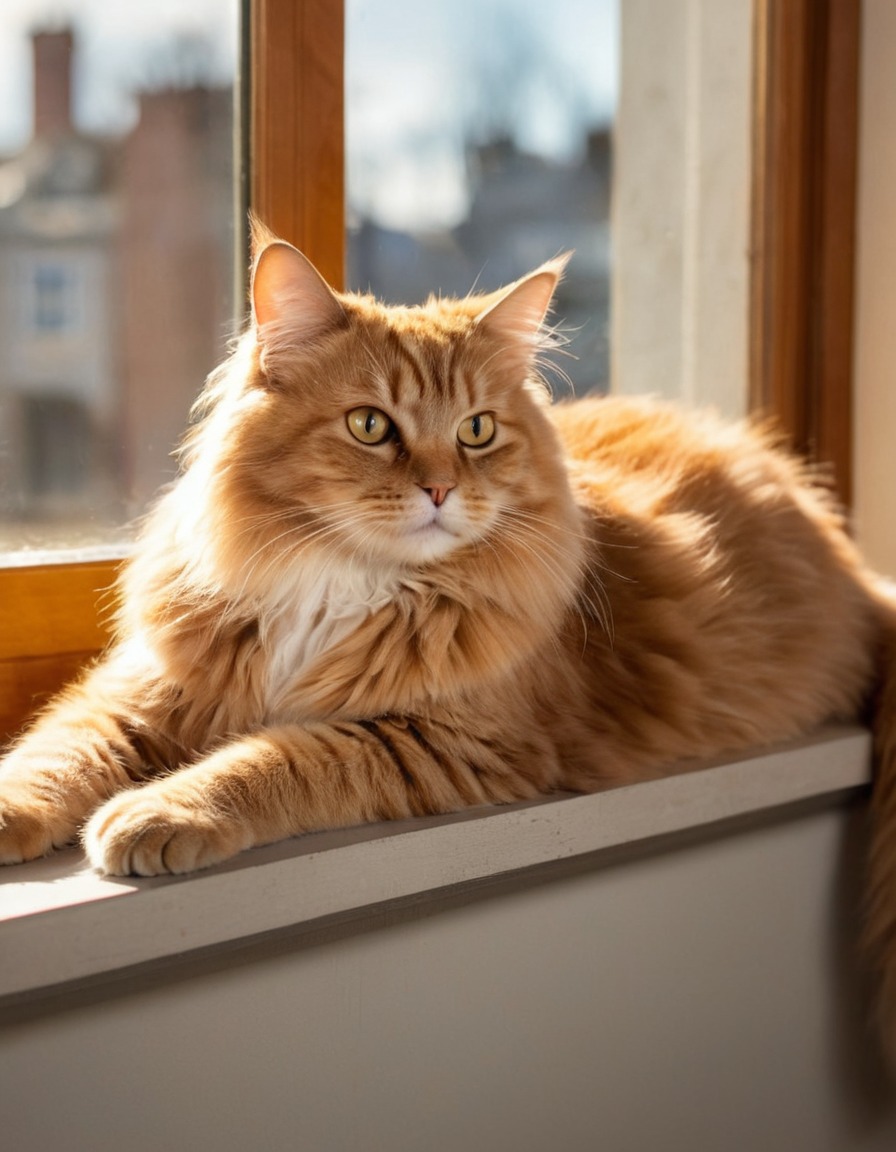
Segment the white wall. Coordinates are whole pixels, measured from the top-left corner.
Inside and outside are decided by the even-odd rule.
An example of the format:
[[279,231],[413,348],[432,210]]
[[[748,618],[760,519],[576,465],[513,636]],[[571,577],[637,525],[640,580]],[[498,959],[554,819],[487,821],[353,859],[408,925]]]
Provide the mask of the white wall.
[[19,1152],[128,1150],[391,1152],[796,1152],[882,1151],[896,1147],[896,1115],[881,1107],[866,1074],[872,1053],[852,989],[843,921],[853,921],[857,897],[843,856],[849,817],[841,808],[604,865],[579,875],[382,922],[369,931],[294,947],[272,944],[249,960],[233,958],[190,978],[139,985],[15,1021],[0,1028],[0,1089],[3,1145]]
[[747,406],[752,48],[752,3],[748,0],[625,0],[621,7],[621,89],[614,133],[611,383],[613,392],[681,397],[687,404],[712,405],[728,416],[743,416]]
[[888,574],[896,577],[896,65],[896,5],[890,0],[865,0],[863,7],[862,62],[858,204],[858,242],[855,369],[855,508],[858,540],[873,563]]

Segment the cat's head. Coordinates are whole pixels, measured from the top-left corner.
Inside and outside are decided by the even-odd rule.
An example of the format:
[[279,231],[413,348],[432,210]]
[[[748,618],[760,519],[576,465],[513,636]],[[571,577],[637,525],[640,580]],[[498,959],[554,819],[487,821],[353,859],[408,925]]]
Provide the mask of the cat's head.
[[321,546],[358,559],[407,567],[425,566],[466,549],[490,549],[500,535],[520,534],[524,521],[538,533],[538,520],[557,519],[557,502],[567,502],[565,475],[535,365],[544,344],[543,322],[566,259],[553,260],[501,292],[458,300],[435,300],[418,307],[387,307],[368,297],[332,291],[307,259],[287,243],[272,238],[255,257],[252,280],[253,365],[236,397],[231,397],[227,445],[228,499],[241,502],[236,519],[243,524],[255,517],[284,550]]

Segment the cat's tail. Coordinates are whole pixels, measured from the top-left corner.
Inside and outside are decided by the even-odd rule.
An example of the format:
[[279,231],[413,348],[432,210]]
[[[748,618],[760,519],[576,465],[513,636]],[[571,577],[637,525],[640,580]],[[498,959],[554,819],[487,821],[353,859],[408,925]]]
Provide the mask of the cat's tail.
[[875,772],[871,806],[871,841],[868,868],[865,942],[878,980],[877,999],[880,1030],[891,1066],[896,1073],[896,584],[881,583],[879,590],[881,622],[878,685],[873,719]]

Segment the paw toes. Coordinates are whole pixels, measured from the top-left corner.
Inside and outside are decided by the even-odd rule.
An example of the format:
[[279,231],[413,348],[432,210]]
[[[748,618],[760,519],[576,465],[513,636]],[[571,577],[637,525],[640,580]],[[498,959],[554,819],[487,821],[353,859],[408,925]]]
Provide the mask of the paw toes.
[[23,789],[13,790],[7,784],[0,793],[0,864],[17,864],[46,855],[56,848],[72,842],[75,835],[75,826],[65,815],[32,797]]
[[106,874],[151,876],[169,873],[183,873],[210,866],[232,855],[244,845],[229,842],[224,831],[159,798],[141,796],[137,793],[120,796],[105,804],[88,823],[84,836],[84,847],[93,866]]

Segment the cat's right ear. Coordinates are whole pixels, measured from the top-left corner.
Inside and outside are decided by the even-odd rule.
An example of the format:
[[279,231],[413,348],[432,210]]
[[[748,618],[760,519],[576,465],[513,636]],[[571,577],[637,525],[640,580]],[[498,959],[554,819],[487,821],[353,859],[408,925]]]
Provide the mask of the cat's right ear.
[[263,246],[255,259],[252,276],[251,295],[253,319],[260,344],[264,351],[271,353],[293,350],[314,342],[347,323],[347,316],[336,295],[310,262],[294,247],[282,240],[275,240]]

